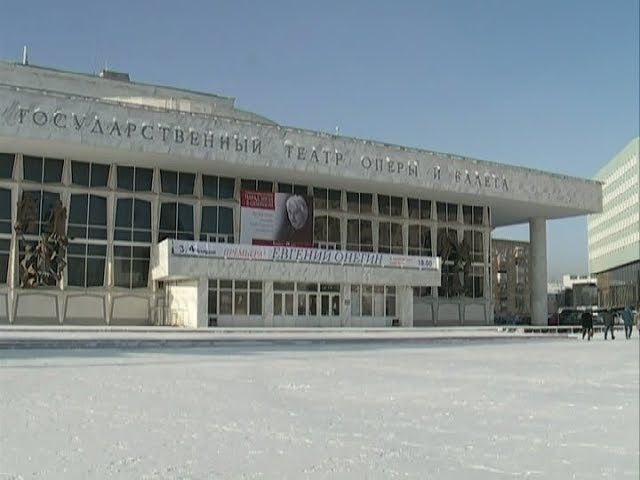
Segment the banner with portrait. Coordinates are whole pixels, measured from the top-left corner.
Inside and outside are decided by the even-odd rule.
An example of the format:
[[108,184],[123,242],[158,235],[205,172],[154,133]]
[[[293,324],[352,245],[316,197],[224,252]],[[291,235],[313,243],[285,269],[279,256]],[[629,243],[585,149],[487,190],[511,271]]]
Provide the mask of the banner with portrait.
[[241,193],[240,243],[255,245],[313,247],[313,197],[306,195],[301,195],[285,193],[259,192],[244,190]]

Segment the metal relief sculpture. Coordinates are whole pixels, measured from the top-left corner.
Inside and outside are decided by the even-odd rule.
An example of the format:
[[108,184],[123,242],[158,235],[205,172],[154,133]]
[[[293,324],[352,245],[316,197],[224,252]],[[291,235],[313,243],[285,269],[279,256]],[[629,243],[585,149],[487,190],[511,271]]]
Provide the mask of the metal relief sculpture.
[[442,234],[438,239],[440,255],[444,266],[443,271],[442,286],[447,297],[456,297],[468,293],[468,289],[472,281],[471,274],[471,245],[464,239],[459,243],[456,231],[449,231]]
[[29,192],[24,192],[22,198],[17,205],[17,221],[14,227],[24,252],[21,256],[20,265],[20,287],[25,288],[35,288],[43,286],[55,286],[59,285],[66,263],[67,238],[66,233],[66,209],[58,199],[52,208],[46,224],[42,229],[40,239],[36,241],[26,239],[25,235],[37,234],[38,228],[38,212],[34,198]]

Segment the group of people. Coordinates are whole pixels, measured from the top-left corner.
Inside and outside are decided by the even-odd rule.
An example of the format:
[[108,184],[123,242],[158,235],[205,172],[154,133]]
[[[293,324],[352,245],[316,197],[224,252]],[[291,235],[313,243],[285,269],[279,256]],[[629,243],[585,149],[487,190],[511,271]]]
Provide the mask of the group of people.
[[[613,310],[610,308],[602,312],[603,318],[603,323],[605,327],[604,334],[604,339],[607,340],[609,332],[611,333],[611,340],[615,339],[614,329],[615,321],[615,315]],[[586,336],[589,341],[593,336],[593,314],[590,310],[586,310],[581,316],[582,332],[582,340]],[[631,339],[633,328],[633,321],[634,315],[630,307],[628,306],[618,313],[623,321],[626,339]]]

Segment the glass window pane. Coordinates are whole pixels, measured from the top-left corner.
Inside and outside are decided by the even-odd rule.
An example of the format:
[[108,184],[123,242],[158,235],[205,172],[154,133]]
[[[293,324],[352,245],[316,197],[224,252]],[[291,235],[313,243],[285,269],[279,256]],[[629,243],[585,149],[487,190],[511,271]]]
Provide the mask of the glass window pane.
[[136,199],[134,203],[134,224],[133,224],[136,229],[151,229],[151,204],[149,201],[141,200]]
[[346,193],[347,201],[347,211],[357,213],[359,213],[359,197],[358,193],[352,192],[348,192]]
[[194,189],[195,178],[195,174],[189,173],[183,173],[181,172],[178,177],[179,181],[179,188],[178,195],[193,195]]
[[208,314],[213,315],[217,314],[217,290],[213,289],[209,289],[208,294]]
[[317,315],[317,295],[313,294],[309,296],[309,315],[313,316]]
[[72,161],[72,183],[76,185],[89,186],[89,173],[90,167],[89,163],[84,162]]
[[7,179],[11,179],[13,171],[15,155],[11,153],[0,153],[0,178]]
[[396,314],[396,299],[395,295],[388,295],[386,298],[386,313],[385,311],[386,316],[395,316]]
[[64,164],[63,160],[59,159],[47,158],[44,161],[44,183],[61,183],[62,179],[63,164]]
[[328,241],[338,244],[341,242],[340,221],[338,218],[332,217],[328,217]]
[[262,315],[262,291],[251,291],[249,295],[250,295],[249,308],[249,315]]
[[273,190],[273,182],[265,181],[258,181],[257,184],[257,190],[260,192],[272,192]]
[[278,293],[274,293],[274,315],[282,315],[282,294]]
[[289,183],[284,183],[278,182],[278,192],[285,193],[293,193],[293,185]]
[[89,224],[94,225],[102,225],[106,226],[107,222],[107,199],[104,197],[93,195],[91,195],[89,201],[90,201],[89,214]]
[[91,166],[91,183],[90,181],[92,187],[105,187],[108,185],[108,181],[110,166],[108,165],[92,163]]
[[298,294],[297,297],[297,315],[302,316],[306,316],[306,295],[304,294]]
[[341,191],[339,190],[329,190],[329,208],[335,210],[339,210],[341,207]]
[[161,191],[165,193],[178,194],[177,187],[177,176],[178,178],[177,172],[172,171],[160,170],[161,182]]
[[217,221],[218,207],[212,206],[202,206],[201,221],[201,232],[208,233],[217,233]]
[[360,213],[372,213],[373,209],[373,195],[371,194],[365,193],[361,193],[360,196]]
[[233,235],[233,209],[229,207],[219,207],[218,213],[219,215],[218,233]]
[[321,315],[324,316],[328,316],[329,314],[329,296],[328,294],[325,294],[321,295]]
[[247,315],[248,311],[248,307],[247,290],[235,290],[235,315]]
[[161,230],[172,231],[176,231],[176,203],[162,203],[161,206],[159,227]]
[[292,293],[289,293],[285,294],[285,315],[293,315],[293,295]]
[[69,234],[71,237],[71,225],[81,227],[81,230],[76,235],[82,236],[86,235],[85,227],[87,223],[87,194],[72,194],[71,196],[69,218]]
[[378,211],[380,215],[384,215],[386,216],[390,215],[390,200],[389,196],[383,195],[378,195]]
[[474,206],[473,209],[473,223],[477,225],[479,225],[483,224],[483,207],[479,206]]
[[321,188],[313,188],[314,204],[314,208],[321,209],[327,209],[327,189]]
[[134,190],[134,167],[117,166],[117,188],[132,191]]
[[189,204],[184,204],[180,203],[178,206],[178,226],[177,230],[181,232],[189,232],[192,234],[194,230],[193,215],[193,206]]
[[[131,277],[130,272],[131,264],[130,259],[127,255],[125,258],[120,258],[116,257],[113,262],[114,268],[114,282],[115,286],[129,288],[131,283]],[[114,249],[118,247],[114,247]]]
[[148,283],[149,273],[149,260],[131,260],[131,288],[146,288]]
[[11,219],[12,199],[11,190],[9,189],[0,188],[0,233],[11,233]]
[[23,176],[24,180],[41,183],[42,181],[42,165],[43,159],[40,157],[25,156],[23,158]]
[[400,197],[391,197],[391,201],[390,210],[392,216],[402,216],[403,212],[402,211],[402,198]]
[[135,190],[139,192],[148,192],[152,191],[153,170],[145,168],[135,168]]
[[336,316],[340,315],[340,297],[337,295],[333,295],[331,298],[331,315]]
[[202,180],[203,196],[216,199],[218,198],[218,176],[203,175]]
[[229,290],[221,290],[219,294],[220,308],[220,314],[227,315],[232,315],[232,310],[233,305],[232,292]]
[[116,205],[115,227],[121,227],[130,228],[132,224],[132,209],[133,199],[118,199]]
[[420,204],[419,200],[410,198],[407,200],[408,204],[408,214],[409,218],[418,219],[420,218]]
[[233,199],[234,197],[235,178],[221,177],[219,179],[219,199]]
[[73,286],[84,286],[85,274],[85,257],[76,257],[69,255],[68,260],[67,269],[68,285]]
[[87,258],[87,274],[86,285],[87,287],[100,286],[104,285],[104,276],[105,258]]
[[436,205],[437,215],[437,219],[439,222],[443,222],[447,221],[447,213],[446,204],[442,202],[437,202]]

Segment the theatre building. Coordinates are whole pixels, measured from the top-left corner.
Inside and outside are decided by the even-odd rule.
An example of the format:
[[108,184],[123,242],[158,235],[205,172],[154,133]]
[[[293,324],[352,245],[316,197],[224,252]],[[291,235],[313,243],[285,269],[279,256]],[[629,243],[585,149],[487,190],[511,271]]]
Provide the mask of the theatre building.
[[546,324],[546,220],[600,212],[601,183],[460,156],[282,126],[264,117],[235,108],[233,98],[132,82],[126,74],[104,71],[99,77],[0,61],[0,322],[6,324],[48,324],[309,327],[480,325],[493,324],[494,298],[492,293],[491,232],[496,227],[529,222],[530,234],[528,268],[532,322]]

